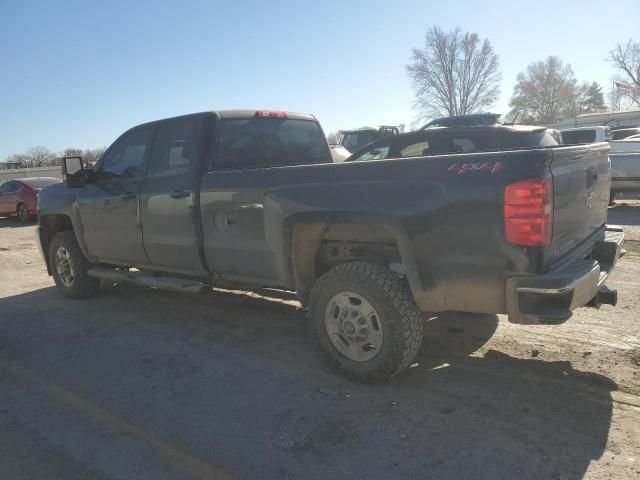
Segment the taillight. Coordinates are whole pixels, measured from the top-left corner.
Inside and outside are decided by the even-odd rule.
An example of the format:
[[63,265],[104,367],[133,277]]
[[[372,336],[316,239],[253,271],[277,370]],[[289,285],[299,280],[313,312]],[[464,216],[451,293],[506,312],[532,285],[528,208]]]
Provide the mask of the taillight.
[[283,119],[287,119],[287,115],[286,112],[282,111],[273,111],[259,110],[258,112],[257,110],[255,116],[259,118],[264,118]]
[[507,185],[504,192],[504,216],[506,240],[513,244],[529,246],[546,246],[550,244],[551,240],[553,217],[553,182],[551,177],[546,177],[542,179],[531,179]]

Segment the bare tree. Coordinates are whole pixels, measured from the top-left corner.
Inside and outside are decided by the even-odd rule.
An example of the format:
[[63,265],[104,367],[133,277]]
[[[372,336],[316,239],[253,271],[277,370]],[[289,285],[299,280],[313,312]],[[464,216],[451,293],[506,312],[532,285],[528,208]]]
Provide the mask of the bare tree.
[[618,72],[618,76],[615,79],[618,83],[617,91],[621,97],[629,100],[632,105],[636,106],[640,106],[640,42],[635,42],[630,40],[624,45],[618,43],[614,49],[609,52],[609,60],[614,66]]
[[463,32],[459,28],[446,32],[437,27],[432,27],[426,33],[424,46],[412,50],[412,61],[406,68],[414,86],[417,107],[425,117],[448,115],[462,115],[480,111],[489,107],[495,103],[500,93],[499,86],[501,75],[498,69],[498,57],[489,41],[480,39],[477,33]]
[[83,154],[83,150],[78,148],[67,148],[62,152],[61,156],[82,156]]
[[565,65],[558,57],[550,56],[546,60],[532,63],[528,66],[526,72],[519,73],[510,103],[513,111],[520,111],[522,117],[533,119],[537,123],[554,123],[567,110],[575,99],[576,80],[570,65]]
[[45,165],[49,162],[55,157],[53,153],[47,148],[43,146],[35,146],[29,148],[25,153],[27,166],[34,167],[39,167]]
[[86,164],[93,164],[98,161],[105,151],[106,151],[106,147],[98,147],[100,148],[89,149],[85,149],[82,153],[83,159]]

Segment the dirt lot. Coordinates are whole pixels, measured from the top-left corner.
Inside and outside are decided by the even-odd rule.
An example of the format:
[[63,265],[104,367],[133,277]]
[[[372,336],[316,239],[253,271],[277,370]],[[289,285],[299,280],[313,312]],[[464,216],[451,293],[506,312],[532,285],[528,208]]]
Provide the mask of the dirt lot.
[[128,286],[105,286],[99,298],[83,301],[62,300],[47,275],[33,238],[34,226],[23,227],[11,219],[0,219],[0,474],[6,479],[154,479],[208,478],[357,479],[426,478],[521,479],[640,478],[640,201],[628,201],[610,209],[610,222],[626,226],[628,251],[608,285],[619,290],[619,306],[580,310],[563,326],[518,326],[491,315],[446,314],[428,321],[419,365],[387,386],[365,386],[349,382],[327,369],[305,337],[304,314],[293,300],[219,291],[204,297],[188,297]]

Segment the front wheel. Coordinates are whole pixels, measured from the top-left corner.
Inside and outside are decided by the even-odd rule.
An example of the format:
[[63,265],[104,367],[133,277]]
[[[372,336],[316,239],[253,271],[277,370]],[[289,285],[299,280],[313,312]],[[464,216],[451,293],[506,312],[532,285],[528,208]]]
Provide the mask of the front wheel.
[[87,271],[91,266],[79,246],[77,240],[73,231],[62,231],[54,235],[50,243],[49,250],[49,262],[55,283],[59,291],[66,297],[76,299],[86,298],[94,295],[98,292],[100,283],[98,279],[92,278],[87,275]]
[[330,364],[348,376],[363,382],[374,383],[388,380],[410,366],[421,346],[423,331],[423,315],[415,303],[405,279],[391,272],[384,267],[367,262],[354,262],[335,267],[321,277],[312,290],[309,301],[309,317],[310,329],[328,356]]

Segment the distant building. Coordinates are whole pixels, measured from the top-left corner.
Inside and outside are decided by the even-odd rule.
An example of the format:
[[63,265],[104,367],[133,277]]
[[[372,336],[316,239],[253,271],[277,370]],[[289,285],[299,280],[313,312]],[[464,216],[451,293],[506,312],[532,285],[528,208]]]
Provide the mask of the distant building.
[[4,162],[0,162],[0,169],[17,169],[25,167],[23,166],[25,165],[21,162],[17,161],[8,161]]
[[635,110],[631,110],[612,112],[606,112],[586,114],[582,114],[572,118],[562,119],[552,124],[545,125],[552,128],[570,128],[592,126],[607,126],[611,127],[626,126],[632,127],[640,125],[640,109]]

